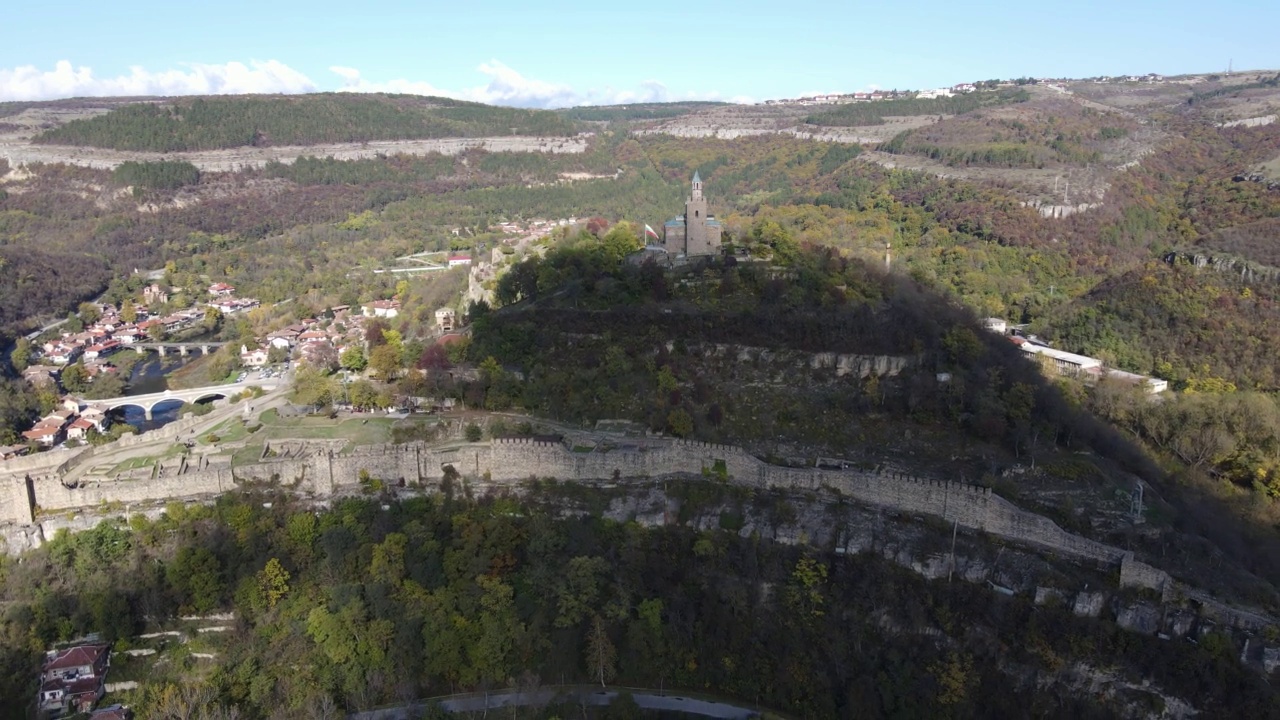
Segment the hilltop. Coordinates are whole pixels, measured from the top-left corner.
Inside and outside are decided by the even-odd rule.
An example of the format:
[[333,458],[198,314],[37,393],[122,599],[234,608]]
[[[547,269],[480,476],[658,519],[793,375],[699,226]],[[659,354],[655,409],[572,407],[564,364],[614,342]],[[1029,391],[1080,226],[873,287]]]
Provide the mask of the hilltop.
[[34,136],[34,143],[82,146],[148,152],[178,152],[281,145],[310,145],[330,143],[511,135],[566,136],[576,132],[572,122],[555,113],[483,105],[444,98],[399,95],[327,94],[305,95],[151,99],[118,107],[96,117],[75,119]]

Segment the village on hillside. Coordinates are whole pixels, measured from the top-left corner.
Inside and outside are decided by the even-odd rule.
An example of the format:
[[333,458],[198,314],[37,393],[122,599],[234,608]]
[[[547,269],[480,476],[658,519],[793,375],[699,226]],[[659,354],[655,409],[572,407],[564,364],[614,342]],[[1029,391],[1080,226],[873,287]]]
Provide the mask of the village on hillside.
[[[910,91],[888,90],[820,94],[784,99],[770,99],[757,104],[770,105],[838,105],[842,104],[907,99],[931,99],[956,96],[980,90],[991,90],[1028,85],[1038,85],[1058,89],[1064,88],[1071,80],[1067,78],[1028,78],[1012,80],[990,80],[956,84],[952,86]],[[1160,84],[1166,81],[1165,76],[1155,73],[1138,76],[1134,75],[1113,77],[1104,75],[1086,80],[1098,84],[1117,83],[1131,83]]]

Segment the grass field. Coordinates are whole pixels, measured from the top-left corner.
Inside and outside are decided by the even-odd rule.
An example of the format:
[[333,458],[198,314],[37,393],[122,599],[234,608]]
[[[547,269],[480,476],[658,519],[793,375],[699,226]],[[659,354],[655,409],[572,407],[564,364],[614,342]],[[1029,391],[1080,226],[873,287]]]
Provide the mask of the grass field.
[[131,458],[120,463],[115,466],[106,474],[113,474],[135,469],[154,465],[161,460],[182,454],[185,449],[182,445],[174,444],[163,452],[155,455]]
[[200,435],[197,439],[198,444],[211,445],[210,436],[216,436],[219,443],[227,443],[236,441],[247,437],[249,433],[243,420],[238,417],[233,417],[220,424],[211,430]]

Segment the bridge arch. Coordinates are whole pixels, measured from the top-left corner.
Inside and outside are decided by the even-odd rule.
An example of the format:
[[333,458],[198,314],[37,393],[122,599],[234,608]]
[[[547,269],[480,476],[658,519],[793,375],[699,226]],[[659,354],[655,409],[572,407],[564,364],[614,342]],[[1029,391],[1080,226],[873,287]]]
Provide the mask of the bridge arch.
[[151,403],[149,418],[156,412],[162,408],[175,407],[179,407],[186,402],[180,398],[174,397],[162,398]]
[[216,399],[224,399],[230,396],[227,392],[219,390],[214,390],[201,393],[197,396],[192,398],[189,402],[193,404]]
[[152,404],[143,402],[120,402],[111,404],[108,408],[108,412],[117,413],[122,417],[127,414],[125,408],[132,408],[142,411],[145,419],[150,420],[151,418]]

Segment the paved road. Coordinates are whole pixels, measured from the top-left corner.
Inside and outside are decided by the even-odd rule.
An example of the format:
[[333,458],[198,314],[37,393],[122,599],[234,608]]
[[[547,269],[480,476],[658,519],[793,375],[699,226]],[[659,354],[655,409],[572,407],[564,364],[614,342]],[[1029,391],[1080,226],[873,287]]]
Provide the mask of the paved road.
[[[478,712],[516,706],[543,706],[557,699],[594,706],[607,706],[619,697],[620,690],[582,687],[519,692],[515,691],[455,696],[437,701],[441,708],[450,712]],[[727,703],[652,692],[636,691],[631,695],[641,709],[675,711],[711,718],[730,720],[745,720],[761,716],[757,711]],[[402,720],[411,717],[412,706],[355,713],[349,716],[350,720]]]
[[42,334],[60,326],[67,322],[66,318],[56,321],[26,335],[26,339],[33,341]]

